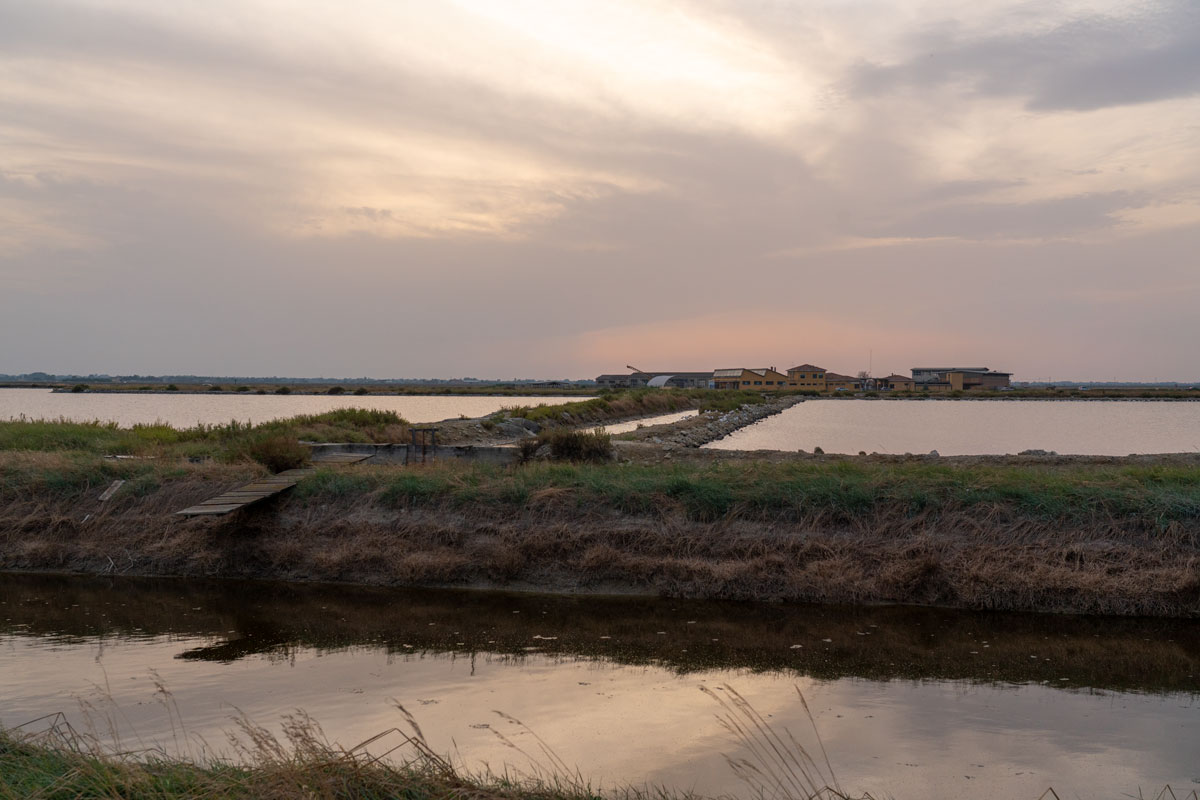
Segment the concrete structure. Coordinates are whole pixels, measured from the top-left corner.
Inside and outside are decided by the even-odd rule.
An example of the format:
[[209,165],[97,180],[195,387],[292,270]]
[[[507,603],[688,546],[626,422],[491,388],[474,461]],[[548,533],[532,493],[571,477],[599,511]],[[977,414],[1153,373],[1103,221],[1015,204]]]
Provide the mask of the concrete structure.
[[935,391],[943,391],[1009,388],[1011,384],[1011,373],[993,371],[986,367],[962,367],[934,368],[912,368],[913,379],[916,389]]
[[662,372],[635,372],[627,374],[605,374],[597,377],[596,382],[603,388],[634,388],[652,386],[674,388],[709,388],[713,377],[713,372],[660,371]]
[[339,455],[350,455],[359,456],[359,461],[368,464],[395,464],[414,465],[436,461],[469,461],[502,465],[513,463],[518,460],[519,452],[515,446],[430,445],[424,446],[405,443],[318,443],[309,445],[313,454],[313,463],[321,463]]
[[776,371],[774,367],[767,368],[730,368],[714,370],[712,374],[714,388],[721,389],[744,389],[777,390],[789,388],[787,376]]
[[825,368],[806,363],[801,365],[793,367],[788,370],[788,388],[808,389],[818,391],[826,391],[826,373]]

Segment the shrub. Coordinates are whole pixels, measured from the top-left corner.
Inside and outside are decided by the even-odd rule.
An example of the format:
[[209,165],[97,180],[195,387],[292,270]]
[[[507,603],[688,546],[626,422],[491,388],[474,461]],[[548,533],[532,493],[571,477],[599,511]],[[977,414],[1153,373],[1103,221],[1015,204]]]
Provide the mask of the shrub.
[[338,386],[333,386],[328,389],[327,392],[328,395],[342,395],[345,391],[344,387]]
[[310,449],[293,438],[284,435],[262,437],[250,443],[246,449],[246,455],[274,472],[278,472],[301,467],[308,463],[310,456]]
[[602,462],[611,460],[614,452],[610,435],[601,429],[589,430],[551,429],[538,435],[537,443],[549,445],[551,457],[558,460]]
[[250,389],[250,387],[242,385],[243,386],[238,386],[236,389],[237,392],[248,392]]
[[209,392],[223,392],[223,387],[219,385],[213,385],[209,387]]
[[364,387],[358,387],[354,392],[354,394],[359,396],[366,395],[370,392]]
[[256,394],[261,395],[265,395],[266,393],[265,389],[259,388],[256,392]]
[[166,386],[166,391],[179,391],[179,387],[176,384],[172,383]]
[[85,392],[89,390],[89,385],[80,383],[73,386],[70,391],[73,393],[78,393]]
[[286,386],[281,386],[275,390],[275,394],[280,395],[287,395],[291,393],[290,387]]
[[517,442],[518,457],[519,463],[526,463],[531,460],[544,443],[541,437],[525,438]]

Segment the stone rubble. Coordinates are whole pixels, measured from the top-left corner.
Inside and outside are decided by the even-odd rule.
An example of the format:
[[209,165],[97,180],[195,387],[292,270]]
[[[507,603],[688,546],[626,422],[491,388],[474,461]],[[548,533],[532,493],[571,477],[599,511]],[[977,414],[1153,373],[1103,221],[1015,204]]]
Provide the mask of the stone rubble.
[[779,413],[804,400],[801,396],[786,396],[758,404],[747,404],[728,412],[706,412],[679,422],[647,429],[645,434],[635,438],[662,445],[665,451],[674,447],[697,448],[705,444],[721,439],[737,430]]

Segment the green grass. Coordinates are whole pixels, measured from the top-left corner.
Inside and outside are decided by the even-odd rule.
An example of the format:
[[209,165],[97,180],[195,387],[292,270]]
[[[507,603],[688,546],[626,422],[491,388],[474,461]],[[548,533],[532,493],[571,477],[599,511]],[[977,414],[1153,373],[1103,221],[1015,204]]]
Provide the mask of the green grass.
[[[444,760],[430,752],[424,742],[410,739],[406,761],[376,761],[364,752],[346,751],[309,731],[304,740],[291,746],[258,740],[247,765],[224,762],[205,764],[150,753],[133,757],[108,753],[93,745],[84,747],[58,741],[31,741],[0,730],[0,800],[66,799],[179,800],[441,800],[445,798],[476,798],[480,800],[598,800],[599,795],[573,777],[546,779],[466,776],[457,772]],[[646,795],[630,790],[620,794],[632,798]],[[264,730],[253,735],[271,737]]]
[[407,471],[382,468],[347,471],[323,470],[299,484],[294,497],[300,502],[323,502],[355,495],[374,495],[389,508],[442,504],[465,509],[477,506],[517,510],[550,498],[569,511],[644,514],[678,508],[689,518],[707,522],[728,517],[789,521],[824,514],[846,522],[897,508],[910,515],[934,515],[994,509],[1023,518],[1078,523],[1100,520],[1132,520],[1149,529],[1160,529],[1174,522],[1194,526],[1200,522],[1200,469],[1183,467],[1116,467],[1085,465],[1032,467],[862,463],[844,462],[742,463],[705,466],[552,464],[535,463],[516,468],[458,465]]

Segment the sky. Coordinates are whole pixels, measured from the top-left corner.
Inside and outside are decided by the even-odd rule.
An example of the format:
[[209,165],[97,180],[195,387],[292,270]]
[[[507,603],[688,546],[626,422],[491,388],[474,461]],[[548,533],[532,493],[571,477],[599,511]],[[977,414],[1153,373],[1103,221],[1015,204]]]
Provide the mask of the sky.
[[1200,5],[1193,0],[468,0],[317,2],[306,0],[0,0],[0,372],[411,377],[592,377],[603,372],[815,365],[837,372],[886,374],[926,365],[990,366],[1022,380],[1200,380]]

